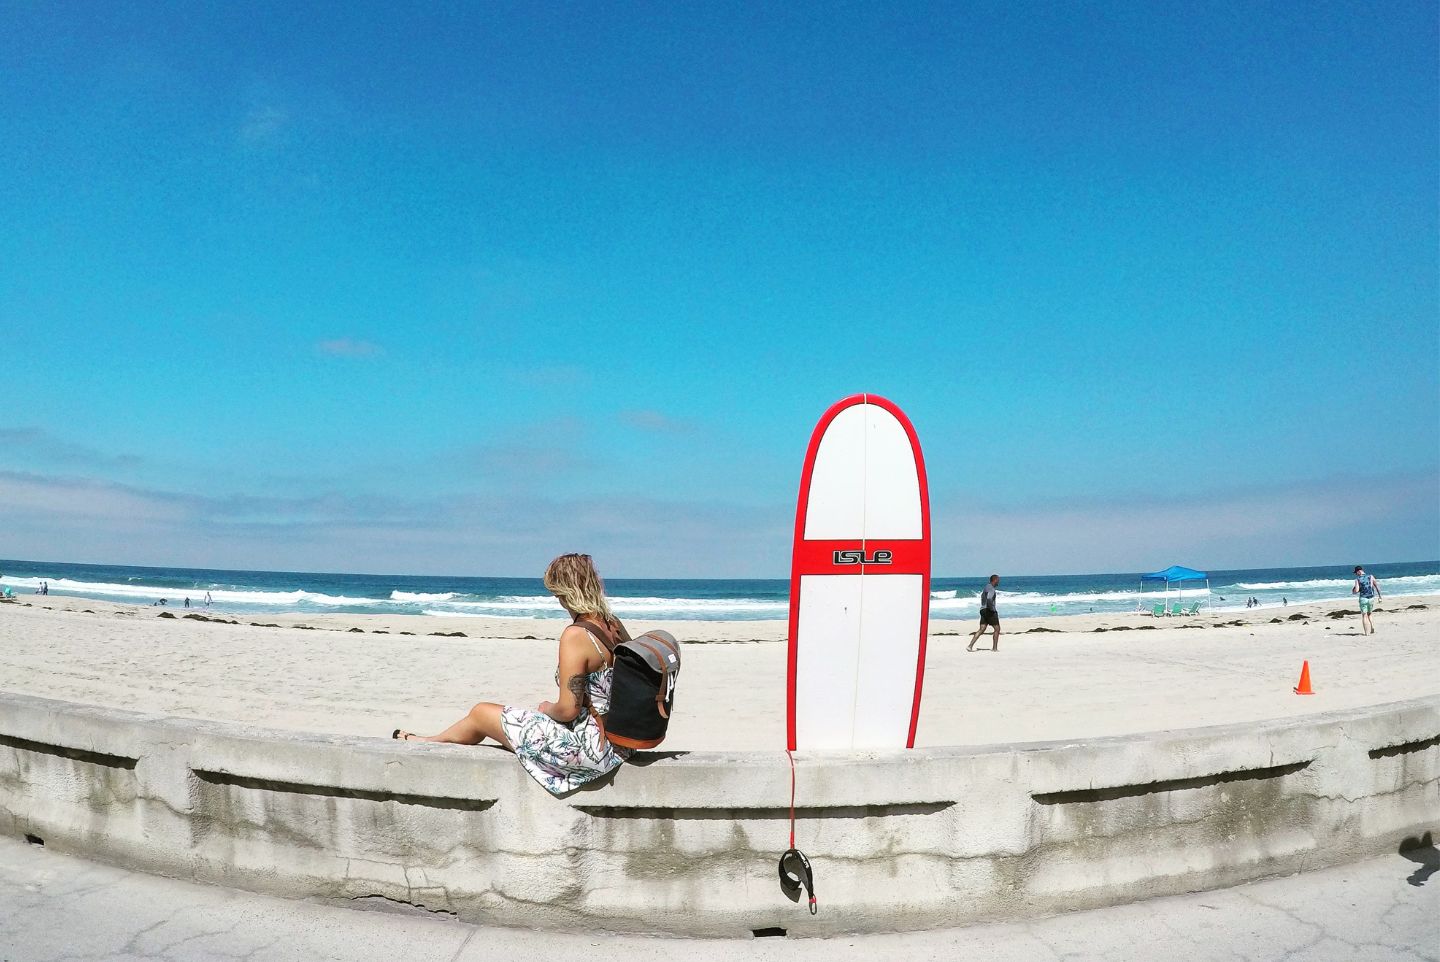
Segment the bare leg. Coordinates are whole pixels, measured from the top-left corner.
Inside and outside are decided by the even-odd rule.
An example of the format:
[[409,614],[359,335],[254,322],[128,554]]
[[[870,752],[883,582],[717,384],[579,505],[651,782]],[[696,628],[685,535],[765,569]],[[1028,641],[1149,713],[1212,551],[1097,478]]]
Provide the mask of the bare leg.
[[479,745],[488,736],[509,750],[514,750],[505,737],[500,723],[501,705],[493,703],[478,703],[462,718],[437,735],[424,736],[401,732],[404,740],[412,740],[469,745]]
[[967,651],[972,651],[979,637],[985,630],[985,625],[982,620],[981,625],[973,632],[967,646]]
[[993,635],[992,650],[998,652],[998,646],[1000,634],[1000,629],[997,624],[994,628]]

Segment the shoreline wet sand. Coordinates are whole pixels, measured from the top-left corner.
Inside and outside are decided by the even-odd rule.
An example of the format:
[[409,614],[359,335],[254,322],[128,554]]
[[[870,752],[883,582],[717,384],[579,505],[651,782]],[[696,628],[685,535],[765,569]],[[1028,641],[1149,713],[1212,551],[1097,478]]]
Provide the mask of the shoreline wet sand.
[[[311,732],[387,736],[392,727],[438,731],[478,700],[529,705],[554,697],[555,642],[562,620],[335,614],[242,615],[209,610],[127,605],[73,597],[27,595],[0,607],[0,690],[140,711]],[[1132,612],[1002,619],[1001,651],[964,651],[973,621],[932,621],[918,747],[1087,738],[1245,722],[1440,695],[1440,596],[1389,597],[1376,617],[1377,635],[1362,637],[1352,604],[1332,602],[1167,619]],[[778,749],[784,747],[786,626],[784,621],[635,621],[631,630],[664,627],[687,644],[676,714],[666,750]],[[1303,698],[1292,693],[1303,660],[1309,660],[1316,696]]]

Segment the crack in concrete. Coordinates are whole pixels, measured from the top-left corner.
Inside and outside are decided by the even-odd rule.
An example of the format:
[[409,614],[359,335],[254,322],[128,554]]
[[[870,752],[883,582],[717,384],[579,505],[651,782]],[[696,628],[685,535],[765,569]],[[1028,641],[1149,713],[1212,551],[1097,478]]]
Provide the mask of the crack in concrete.
[[[362,895],[346,896],[349,901],[379,900],[387,903],[410,908],[433,915],[442,916],[454,919],[459,917],[454,911],[446,909],[437,909],[406,899],[401,899],[377,893],[369,893]],[[412,897],[414,893],[406,893]]]

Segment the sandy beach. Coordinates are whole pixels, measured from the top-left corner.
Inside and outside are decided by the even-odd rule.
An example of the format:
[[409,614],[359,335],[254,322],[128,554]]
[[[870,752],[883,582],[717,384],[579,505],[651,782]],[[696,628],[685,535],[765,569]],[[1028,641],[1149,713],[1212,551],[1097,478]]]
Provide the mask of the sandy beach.
[[[558,620],[352,615],[249,616],[236,624],[185,618],[186,613],[228,620],[237,616],[142,607],[52,596],[0,605],[0,690],[156,713],[303,731],[385,736],[397,725],[421,732],[441,729],[477,700],[530,705],[552,697]],[[1378,634],[1364,638],[1357,617],[1329,617],[1350,607],[1336,602],[1166,621],[1139,614],[1004,619],[1000,652],[964,650],[971,622],[932,622],[918,745],[939,746],[1082,738],[1252,721],[1440,695],[1440,596],[1389,598],[1375,617]],[[631,629],[665,627],[687,644],[677,710],[665,748],[683,750],[757,749],[784,747],[786,624],[778,621],[632,623]],[[1309,659],[1316,696],[1303,698],[1292,692],[1304,659]]]

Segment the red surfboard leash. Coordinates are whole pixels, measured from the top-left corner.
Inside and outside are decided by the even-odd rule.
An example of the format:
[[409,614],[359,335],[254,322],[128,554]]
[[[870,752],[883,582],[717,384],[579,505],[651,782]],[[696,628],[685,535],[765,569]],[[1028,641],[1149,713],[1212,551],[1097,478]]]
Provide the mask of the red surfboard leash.
[[795,848],[795,801],[796,777],[793,753],[787,750],[787,758],[789,758],[791,778],[791,787],[789,817],[790,823],[789,848]]
[[795,805],[796,775],[793,754],[788,748],[786,752],[790,764],[791,782],[789,847],[780,859],[778,869],[782,889],[793,897],[798,897],[802,884],[807,894],[810,915],[818,914],[818,906],[815,892],[813,870],[808,857],[795,847]]

